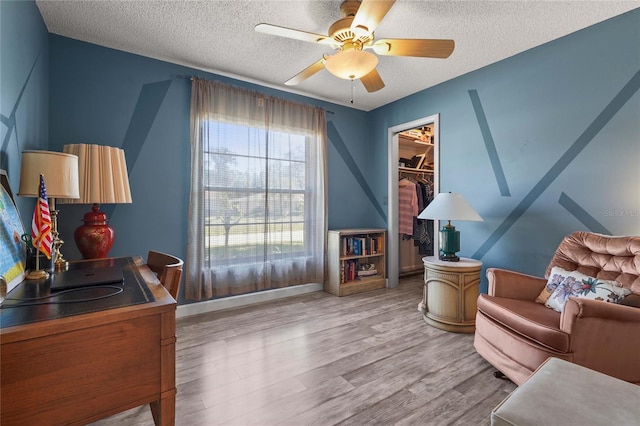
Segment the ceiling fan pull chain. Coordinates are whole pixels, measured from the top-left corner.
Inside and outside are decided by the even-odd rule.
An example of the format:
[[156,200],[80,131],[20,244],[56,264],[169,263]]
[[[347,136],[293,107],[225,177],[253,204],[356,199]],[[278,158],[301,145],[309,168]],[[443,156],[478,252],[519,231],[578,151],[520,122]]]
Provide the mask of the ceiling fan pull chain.
[[354,102],[354,94],[355,88],[354,81],[355,80],[351,79],[351,96],[350,103],[353,104]]

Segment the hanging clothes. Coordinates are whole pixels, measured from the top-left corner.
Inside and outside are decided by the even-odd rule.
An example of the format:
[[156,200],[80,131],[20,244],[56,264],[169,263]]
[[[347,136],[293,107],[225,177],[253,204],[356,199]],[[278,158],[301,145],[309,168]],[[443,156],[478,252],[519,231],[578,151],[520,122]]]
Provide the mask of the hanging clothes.
[[[414,245],[418,247],[418,254],[428,256],[433,254],[433,220],[417,219],[416,217],[414,224],[414,234],[413,232]],[[431,183],[430,181],[418,181],[416,184],[416,189],[419,201],[422,201],[421,211],[428,206],[433,199],[433,193]]]
[[411,175],[412,176],[402,178],[399,182],[399,232],[403,240],[414,239],[414,246],[418,247],[418,254],[425,256],[429,256],[434,254],[434,239],[433,220],[418,219],[417,217],[422,210],[427,207],[434,197],[433,184],[430,177],[419,176]]
[[409,235],[413,235],[413,230],[414,226],[413,219],[419,214],[418,198],[416,192],[416,187],[415,183],[405,178],[399,181],[398,204],[399,202],[399,233]]

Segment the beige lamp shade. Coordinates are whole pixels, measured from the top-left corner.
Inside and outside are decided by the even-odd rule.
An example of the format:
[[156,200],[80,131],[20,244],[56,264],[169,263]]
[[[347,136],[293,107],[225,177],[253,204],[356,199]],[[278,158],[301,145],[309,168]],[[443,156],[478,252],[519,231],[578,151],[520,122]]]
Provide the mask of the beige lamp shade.
[[68,144],[63,147],[64,152],[77,155],[79,176],[79,195],[77,199],[62,201],[67,203],[78,204],[99,204],[128,203],[132,202],[127,170],[124,150],[116,147],[88,144]]
[[48,197],[57,199],[78,198],[79,192],[78,157],[72,154],[48,151],[28,150],[22,152],[22,156],[20,182],[18,196],[35,197],[39,197],[40,175],[43,174]]
[[481,217],[468,203],[461,194],[455,193],[439,193],[434,199],[418,216],[419,219],[430,219],[462,221],[483,221]]

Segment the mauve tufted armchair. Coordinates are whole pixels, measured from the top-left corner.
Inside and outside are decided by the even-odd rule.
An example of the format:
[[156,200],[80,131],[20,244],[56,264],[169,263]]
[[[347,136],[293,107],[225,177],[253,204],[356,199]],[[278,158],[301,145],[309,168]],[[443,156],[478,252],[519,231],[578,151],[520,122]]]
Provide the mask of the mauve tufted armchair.
[[478,353],[516,384],[520,385],[549,357],[557,357],[626,381],[640,385],[640,297],[640,237],[615,237],[576,231],[561,242],[546,271],[547,279],[554,265],[569,271],[576,270],[590,276],[605,280],[615,280],[632,292],[620,305],[601,301],[570,297],[561,313],[534,301],[546,284],[546,279],[494,268],[487,270],[489,285],[488,294],[479,295],[474,345]]

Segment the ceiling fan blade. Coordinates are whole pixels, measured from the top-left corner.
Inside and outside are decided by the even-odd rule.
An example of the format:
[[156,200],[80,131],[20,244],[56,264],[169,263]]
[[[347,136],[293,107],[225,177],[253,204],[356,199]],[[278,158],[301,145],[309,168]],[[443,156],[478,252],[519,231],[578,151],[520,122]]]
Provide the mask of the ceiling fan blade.
[[375,42],[372,47],[375,52],[380,55],[399,56],[425,57],[434,58],[446,58],[450,56],[454,49],[456,43],[452,40],[436,39],[380,39]]
[[336,41],[325,35],[317,34],[298,30],[274,25],[264,23],[260,23],[254,27],[255,31],[262,33],[309,42],[328,44],[332,44]]
[[325,59],[321,57],[321,59],[311,65],[284,83],[286,85],[296,85],[300,83],[313,75],[325,67]]
[[358,30],[370,33],[373,33],[388,11],[392,7],[396,0],[362,0],[362,1],[354,18],[351,27],[352,31],[357,34]]
[[366,75],[360,78],[360,80],[363,84],[366,90],[371,93],[379,90],[385,87],[385,85],[376,69],[375,68]]

